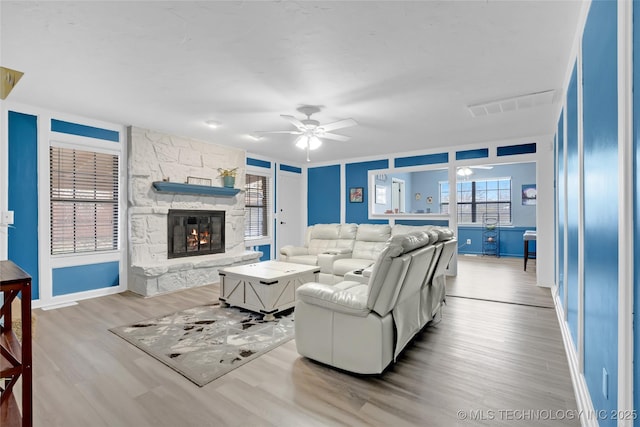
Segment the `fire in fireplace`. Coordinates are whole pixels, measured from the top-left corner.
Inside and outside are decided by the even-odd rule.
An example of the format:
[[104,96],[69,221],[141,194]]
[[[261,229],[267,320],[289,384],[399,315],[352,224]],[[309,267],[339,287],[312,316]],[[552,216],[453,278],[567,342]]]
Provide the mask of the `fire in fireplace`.
[[225,252],[225,211],[177,210],[169,210],[168,217],[168,258],[172,258],[210,254]]

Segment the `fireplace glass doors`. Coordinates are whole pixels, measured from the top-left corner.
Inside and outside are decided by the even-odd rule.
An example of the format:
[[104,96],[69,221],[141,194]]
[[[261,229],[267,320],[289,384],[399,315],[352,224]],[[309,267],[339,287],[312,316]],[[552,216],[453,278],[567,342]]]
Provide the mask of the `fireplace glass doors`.
[[225,211],[219,211],[169,210],[168,219],[168,258],[172,258],[210,254],[225,252]]

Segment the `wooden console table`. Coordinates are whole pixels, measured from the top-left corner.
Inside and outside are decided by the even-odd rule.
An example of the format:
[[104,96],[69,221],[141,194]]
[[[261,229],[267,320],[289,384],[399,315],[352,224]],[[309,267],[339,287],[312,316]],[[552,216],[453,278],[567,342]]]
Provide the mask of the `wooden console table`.
[[[2,305],[0,309],[0,317],[3,321],[0,330],[0,425],[8,427],[19,426],[32,427],[32,350],[31,333],[32,329],[31,320],[31,277],[11,261],[0,261],[0,291],[3,295]],[[22,338],[20,343],[13,330],[11,308],[12,301],[17,297],[20,292],[21,296]],[[20,377],[22,377],[22,415],[21,415],[12,389]]]

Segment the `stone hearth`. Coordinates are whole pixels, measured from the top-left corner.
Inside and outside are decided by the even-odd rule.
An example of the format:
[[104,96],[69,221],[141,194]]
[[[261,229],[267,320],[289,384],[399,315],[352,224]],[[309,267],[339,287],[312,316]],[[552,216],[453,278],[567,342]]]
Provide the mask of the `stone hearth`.
[[[218,176],[218,168],[238,168],[236,188],[244,188],[245,151],[187,138],[130,127],[129,132],[128,158],[129,202],[129,243],[128,250],[129,268],[128,287],[132,291],[145,296],[149,296],[218,282],[218,268],[256,262],[260,256],[259,252],[244,250],[244,195],[243,191],[231,197],[183,194],[161,193],[154,190],[152,183],[168,178],[170,182],[185,183],[188,176],[211,179],[214,186],[221,186],[222,182]],[[191,258],[168,258],[167,218],[169,209],[200,210],[221,210],[225,212],[225,253],[205,255]]]

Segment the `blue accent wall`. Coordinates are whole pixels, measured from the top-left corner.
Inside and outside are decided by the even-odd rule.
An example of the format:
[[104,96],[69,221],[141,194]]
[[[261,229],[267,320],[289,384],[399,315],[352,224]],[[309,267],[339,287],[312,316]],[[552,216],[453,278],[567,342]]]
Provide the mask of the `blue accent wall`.
[[65,295],[80,292],[118,286],[119,282],[119,261],[110,262],[53,269],[52,274],[53,296]]
[[449,157],[448,153],[437,153],[439,154],[422,155],[418,156],[402,157],[394,159],[394,165],[396,168],[414,166],[435,164],[444,163],[448,163]]
[[[633,133],[635,156],[634,168],[635,172],[634,195],[634,238],[635,262],[634,269],[635,273],[634,282],[634,359],[633,364],[634,368],[634,409],[640,410],[640,256],[637,255],[640,250],[640,90],[635,89],[633,95]],[[640,88],[640,1],[634,1],[633,6],[633,88]],[[635,421],[635,427],[640,427],[640,418]]]
[[565,303],[564,292],[564,229],[565,225],[564,221],[565,209],[564,202],[566,195],[564,183],[564,164],[563,160],[564,156],[564,110],[562,110],[558,124],[557,143],[557,150],[558,156],[556,159],[556,175],[555,179],[558,203],[557,233],[558,249],[556,256],[556,266],[558,273],[558,294],[560,299],[563,304]]
[[459,151],[456,152],[456,160],[464,160],[480,158],[485,158],[489,156],[488,147],[483,149],[479,149]]
[[263,160],[246,157],[246,163],[247,165],[265,168],[271,169],[271,162]]
[[307,225],[312,225],[320,223],[340,223],[340,165],[329,165],[331,166],[316,167],[308,169],[307,216]]
[[39,299],[38,243],[38,192],[37,179],[38,175],[37,158],[38,133],[36,116],[9,111],[8,116],[8,209],[14,211],[14,225],[8,229],[8,258],[32,276],[32,299]]
[[[369,170],[383,169],[388,168],[388,160],[373,161],[345,164],[346,194],[346,215],[345,217],[346,223],[355,223],[359,224],[366,223],[381,223],[386,224],[389,220],[368,220],[368,213],[369,200],[368,175]],[[363,199],[363,203],[349,203],[349,188],[361,186],[364,190]]]
[[523,144],[506,146],[501,146],[497,148],[497,156],[508,156],[512,155],[525,154],[536,153],[537,147],[537,143],[531,143],[527,144]]
[[396,224],[414,226],[419,226],[430,225],[448,227],[450,221],[446,220],[396,220],[395,223]]
[[[584,183],[584,373],[595,410],[605,410],[609,413],[617,408],[618,308],[618,178],[617,49],[617,1],[596,1],[591,3],[583,38],[583,89]],[[612,416],[599,420],[601,426],[614,426],[618,423]],[[603,395],[603,368],[608,372],[608,397]]]
[[51,130],[57,132],[70,134],[105,140],[115,142],[119,142],[119,132],[111,130],[69,122],[53,119],[51,119]]
[[566,190],[567,206],[567,239],[566,243],[567,259],[567,270],[566,285],[568,290],[567,309],[568,326],[575,346],[578,342],[577,332],[578,328],[578,247],[579,187],[578,135],[577,110],[578,106],[577,87],[577,69],[574,65],[567,93],[567,139],[566,143],[567,161],[567,186]]
[[[524,244],[523,235],[526,230],[536,230],[535,226],[530,227],[501,227],[499,233],[499,250],[500,256],[511,257],[524,257]],[[458,225],[459,254],[482,254],[482,227]],[[535,241],[529,243],[529,252],[536,251]],[[471,245],[466,244],[467,239],[471,239]]]
[[298,167],[288,165],[284,164],[280,164],[279,168],[280,168],[281,171],[285,171],[295,173],[300,174],[302,173],[302,169]]
[[271,259],[271,245],[267,244],[264,245],[255,246],[254,245],[253,250],[262,252],[262,256],[260,257],[260,261],[266,261]]

